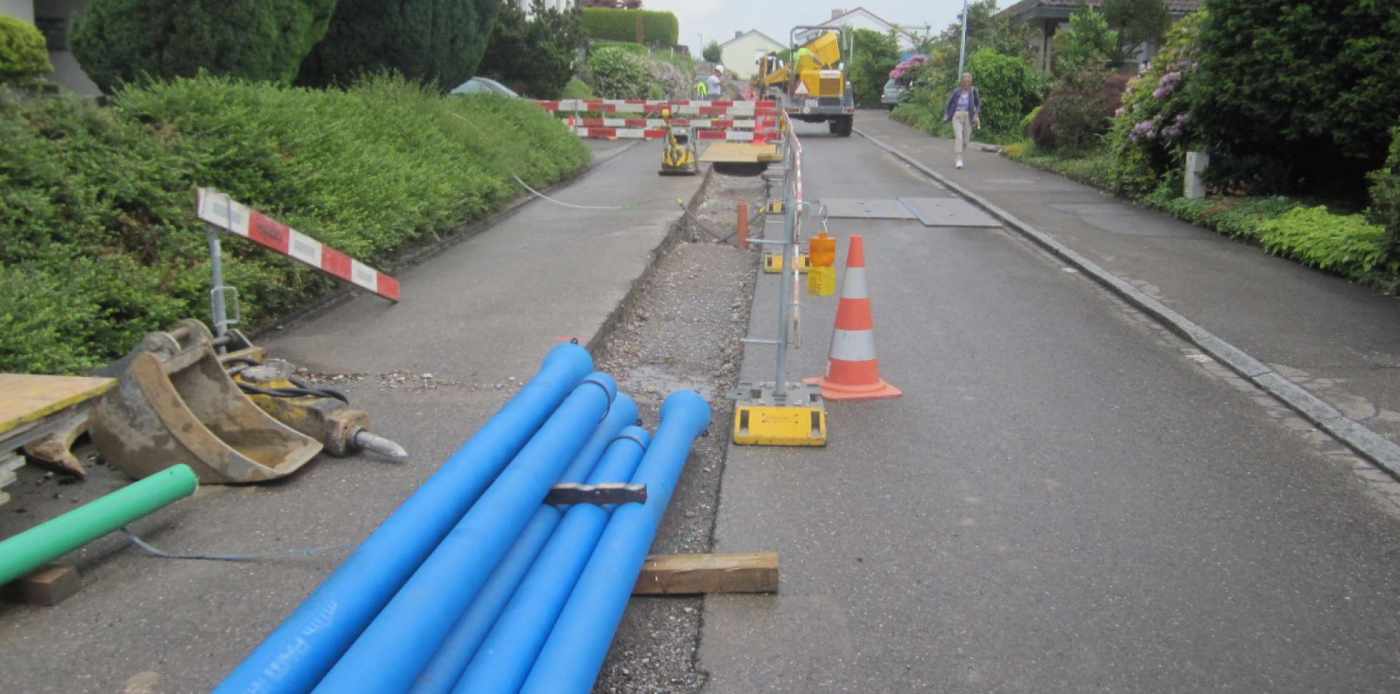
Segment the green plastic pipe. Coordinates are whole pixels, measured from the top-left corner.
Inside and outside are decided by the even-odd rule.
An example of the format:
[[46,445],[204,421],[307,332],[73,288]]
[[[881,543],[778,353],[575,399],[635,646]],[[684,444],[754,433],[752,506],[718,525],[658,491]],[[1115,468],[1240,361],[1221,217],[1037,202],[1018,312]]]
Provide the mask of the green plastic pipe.
[[166,469],[0,542],[0,586],[25,575],[52,560],[87,543],[194,493],[198,486],[197,477],[189,466],[181,464]]

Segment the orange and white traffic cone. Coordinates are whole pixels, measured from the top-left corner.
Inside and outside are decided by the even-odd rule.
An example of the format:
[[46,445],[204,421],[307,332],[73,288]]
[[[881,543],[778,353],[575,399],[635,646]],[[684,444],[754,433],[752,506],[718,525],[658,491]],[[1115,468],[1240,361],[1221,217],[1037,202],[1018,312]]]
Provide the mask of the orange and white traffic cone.
[[846,272],[843,280],[831,345],[826,377],[805,379],[806,383],[819,384],[826,400],[867,400],[897,398],[903,392],[884,381],[880,376],[874,345],[873,320],[867,282],[862,236],[854,233],[850,238]]

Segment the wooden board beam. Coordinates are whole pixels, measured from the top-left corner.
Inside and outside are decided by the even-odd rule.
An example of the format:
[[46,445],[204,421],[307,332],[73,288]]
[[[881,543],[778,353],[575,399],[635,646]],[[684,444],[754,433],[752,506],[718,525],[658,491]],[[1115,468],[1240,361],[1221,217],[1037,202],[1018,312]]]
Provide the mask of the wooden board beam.
[[50,563],[0,588],[0,592],[6,600],[33,605],[48,606],[56,605],[77,592],[81,587],[81,579],[75,567],[66,563]]
[[647,558],[634,590],[633,595],[671,595],[721,593],[773,593],[779,590],[779,558],[777,552],[757,552],[755,553],[653,555]]

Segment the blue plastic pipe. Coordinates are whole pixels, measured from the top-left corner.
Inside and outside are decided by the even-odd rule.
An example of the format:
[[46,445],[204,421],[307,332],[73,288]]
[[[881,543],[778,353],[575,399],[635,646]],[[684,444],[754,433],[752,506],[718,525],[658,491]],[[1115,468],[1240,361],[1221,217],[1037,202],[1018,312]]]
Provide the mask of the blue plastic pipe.
[[617,392],[612,377],[596,372],[584,379],[531,439],[331,669],[314,692],[401,692],[409,689],[530,520],[553,485],[600,424]]
[[578,345],[561,344],[548,354],[538,372],[517,394],[363,542],[355,552],[227,677],[216,693],[303,693],[314,687],[461,518],[477,498],[593,367],[588,351]]
[[705,430],[710,420],[710,407],[693,391],[678,391],[667,398],[662,408],[660,425],[632,480],[648,486],[648,501],[644,504],[627,504],[616,509],[538,657],[520,692],[524,694],[589,693],[608,651],[646,557],[678,481],[695,438]]
[[[454,691],[458,694],[517,692],[526,677],[590,557],[607,524],[611,509],[588,504],[571,507],[553,536],[542,551],[463,674]],[[649,439],[645,429],[630,426],[610,447],[590,479],[590,483],[623,482],[632,479]]]
[[[415,694],[445,694],[451,690],[483,640],[560,522],[564,511],[546,504],[537,511],[505,557],[492,573],[477,596],[420,675],[411,691]],[[559,479],[560,483],[585,482],[617,435],[637,420],[638,411],[634,400],[623,393],[618,393],[603,422]],[[631,479],[631,470],[624,476],[616,477],[614,481]]]

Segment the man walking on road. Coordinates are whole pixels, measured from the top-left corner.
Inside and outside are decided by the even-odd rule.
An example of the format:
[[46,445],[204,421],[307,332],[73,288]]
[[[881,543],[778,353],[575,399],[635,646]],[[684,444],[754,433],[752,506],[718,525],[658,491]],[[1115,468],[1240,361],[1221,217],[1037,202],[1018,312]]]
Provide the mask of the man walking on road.
[[945,122],[952,122],[955,139],[956,168],[963,169],[963,153],[966,147],[971,141],[973,128],[980,128],[980,110],[981,106],[980,95],[973,83],[972,73],[963,73],[959,87],[953,91],[945,108]]
[[722,82],[723,68],[720,66],[715,66],[713,72],[707,80],[708,84],[709,93],[717,97],[722,96]]

